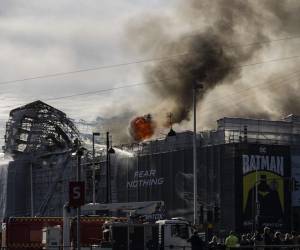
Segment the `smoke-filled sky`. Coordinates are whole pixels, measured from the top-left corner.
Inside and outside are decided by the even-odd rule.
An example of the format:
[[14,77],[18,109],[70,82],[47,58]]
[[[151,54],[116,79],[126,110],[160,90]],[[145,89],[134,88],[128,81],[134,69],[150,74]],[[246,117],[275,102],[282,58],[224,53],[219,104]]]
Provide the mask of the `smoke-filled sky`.
[[[290,113],[300,113],[299,83],[300,45],[300,0],[172,0],[168,1],[150,0],[116,0],[112,1],[80,0],[75,1],[2,0],[0,8],[0,82],[1,86],[0,113],[1,125],[8,117],[9,110],[23,104],[39,99],[67,113],[69,117],[91,121],[97,120],[101,128],[108,126],[113,134],[122,141],[128,141],[127,135],[129,120],[136,116],[151,113],[159,128],[166,124],[166,114],[172,111],[176,129],[187,129],[192,126],[189,121],[192,101],[191,91],[193,84],[201,82],[204,87],[198,94],[198,129],[206,129],[215,126],[215,121],[224,116],[237,116],[279,119]],[[25,81],[9,82],[16,80],[87,69],[136,61],[142,61],[149,58],[161,58],[162,60],[132,64],[46,78],[39,78]],[[86,92],[95,93],[69,98],[57,98]],[[121,87],[115,91],[97,92],[103,90]],[[123,85],[136,85],[136,86],[122,88]]]

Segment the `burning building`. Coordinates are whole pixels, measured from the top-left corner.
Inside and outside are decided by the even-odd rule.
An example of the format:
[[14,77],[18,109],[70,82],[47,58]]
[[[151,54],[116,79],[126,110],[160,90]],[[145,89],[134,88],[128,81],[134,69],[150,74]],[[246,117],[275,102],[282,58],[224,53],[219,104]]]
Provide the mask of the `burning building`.
[[67,198],[68,181],[75,177],[72,165],[71,154],[74,148],[74,140],[79,137],[79,133],[71,120],[62,112],[40,101],[36,101],[15,109],[10,112],[10,116],[6,126],[5,143],[3,150],[6,157],[11,160],[6,160],[6,166],[2,166],[1,181],[5,187],[0,195],[3,202],[1,209],[1,217],[12,216],[45,215],[53,215],[61,213],[61,209]]
[[129,131],[134,141],[140,142],[146,139],[148,139],[152,137],[154,133],[155,129],[155,123],[154,123],[150,114],[143,116],[134,118],[130,123],[130,126]]
[[[223,118],[217,121],[217,130],[197,132],[198,178],[198,210],[200,223],[221,231],[234,230],[251,230],[257,225],[268,225],[278,229],[299,228],[297,217],[299,215],[300,191],[291,189],[292,179],[300,181],[300,120],[298,116],[291,115],[280,121],[238,118]],[[54,215],[61,216],[63,204],[68,200],[68,182],[75,179],[76,166],[73,162],[71,154],[74,150],[74,139],[80,138],[80,134],[71,120],[63,113],[44,103],[37,101],[11,111],[6,132],[4,153],[13,157],[5,169],[1,164],[0,172],[1,176],[0,181],[4,187],[0,197],[2,201],[1,216]],[[106,160],[105,147],[97,144],[96,149],[95,180],[96,202],[106,202],[108,189],[110,202],[126,202],[163,200],[165,204],[165,212],[168,217],[182,216],[192,220],[193,214],[193,153],[192,146],[193,132],[187,131],[161,139],[151,140],[115,148],[115,153],[110,156],[110,165]],[[86,202],[92,202],[94,168],[91,162],[91,155],[89,151],[84,155],[82,176],[86,183]],[[256,209],[258,203],[260,210]],[[108,179],[105,173],[109,173]]]
[[[299,228],[298,215],[300,192],[291,188],[294,179],[300,181],[299,176],[300,142],[299,117],[292,115],[280,121],[238,118],[223,118],[217,121],[217,130],[202,132],[197,133],[198,177],[198,196],[199,220],[201,224],[208,225],[216,230],[225,231],[234,229],[238,231],[249,230],[267,225],[278,229]],[[112,156],[111,165],[111,192],[112,202],[119,202],[164,200],[168,216],[182,216],[192,220],[193,214],[193,168],[192,133],[188,131],[159,140],[153,140],[136,145]],[[102,182],[98,188],[98,193],[104,193],[106,189],[106,183]],[[99,176],[105,181],[105,167]],[[97,201],[105,201],[100,194]],[[132,152],[132,154],[126,154],[121,152]]]

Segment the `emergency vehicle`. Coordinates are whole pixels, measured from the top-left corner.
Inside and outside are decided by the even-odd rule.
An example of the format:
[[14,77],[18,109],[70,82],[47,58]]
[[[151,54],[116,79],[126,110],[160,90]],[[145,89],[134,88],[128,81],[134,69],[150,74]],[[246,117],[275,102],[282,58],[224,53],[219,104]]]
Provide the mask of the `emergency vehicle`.
[[[174,249],[190,249],[191,247],[187,240],[191,237],[192,233],[190,223],[181,218],[175,218],[168,220],[161,219],[155,220],[160,217],[157,209],[164,204],[161,202],[132,202],[134,203],[88,204],[82,206],[83,213],[93,210],[127,211],[129,217],[105,217],[94,215],[85,215],[80,217],[80,244],[82,250],[88,249],[117,250],[134,250],[149,249],[153,250]],[[64,217],[11,217],[2,223],[2,247],[12,250],[29,249],[69,250],[74,249],[77,243],[76,230],[77,222],[76,217],[71,216],[70,210],[64,208]]]

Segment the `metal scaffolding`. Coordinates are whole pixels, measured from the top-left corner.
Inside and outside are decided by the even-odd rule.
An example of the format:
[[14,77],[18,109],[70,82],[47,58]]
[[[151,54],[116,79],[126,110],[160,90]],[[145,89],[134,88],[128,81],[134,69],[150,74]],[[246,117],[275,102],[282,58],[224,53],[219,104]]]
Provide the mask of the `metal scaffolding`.
[[81,137],[79,132],[71,120],[62,112],[41,101],[36,101],[10,111],[9,119],[6,125],[5,143],[4,150],[5,155],[12,156],[13,159],[7,167],[7,192],[0,195],[6,195],[7,204],[3,213],[5,216],[24,215],[57,215],[61,213],[61,208],[67,199],[68,189],[68,182],[75,178],[75,173],[71,154],[74,150],[74,140]]
[[48,153],[57,150],[61,151],[71,148],[75,139],[79,137],[79,132],[71,120],[66,117],[66,114],[40,101],[36,101],[15,109],[10,112],[10,116],[6,126],[5,140],[4,153],[16,155],[20,153]]

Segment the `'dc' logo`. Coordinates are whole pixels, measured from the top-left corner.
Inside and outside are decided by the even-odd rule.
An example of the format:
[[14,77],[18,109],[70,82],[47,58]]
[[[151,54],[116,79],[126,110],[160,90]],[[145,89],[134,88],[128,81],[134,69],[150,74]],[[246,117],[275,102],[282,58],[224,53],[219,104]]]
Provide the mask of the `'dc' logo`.
[[263,146],[260,146],[259,148],[259,152],[262,154],[266,154],[267,152],[267,148]]

